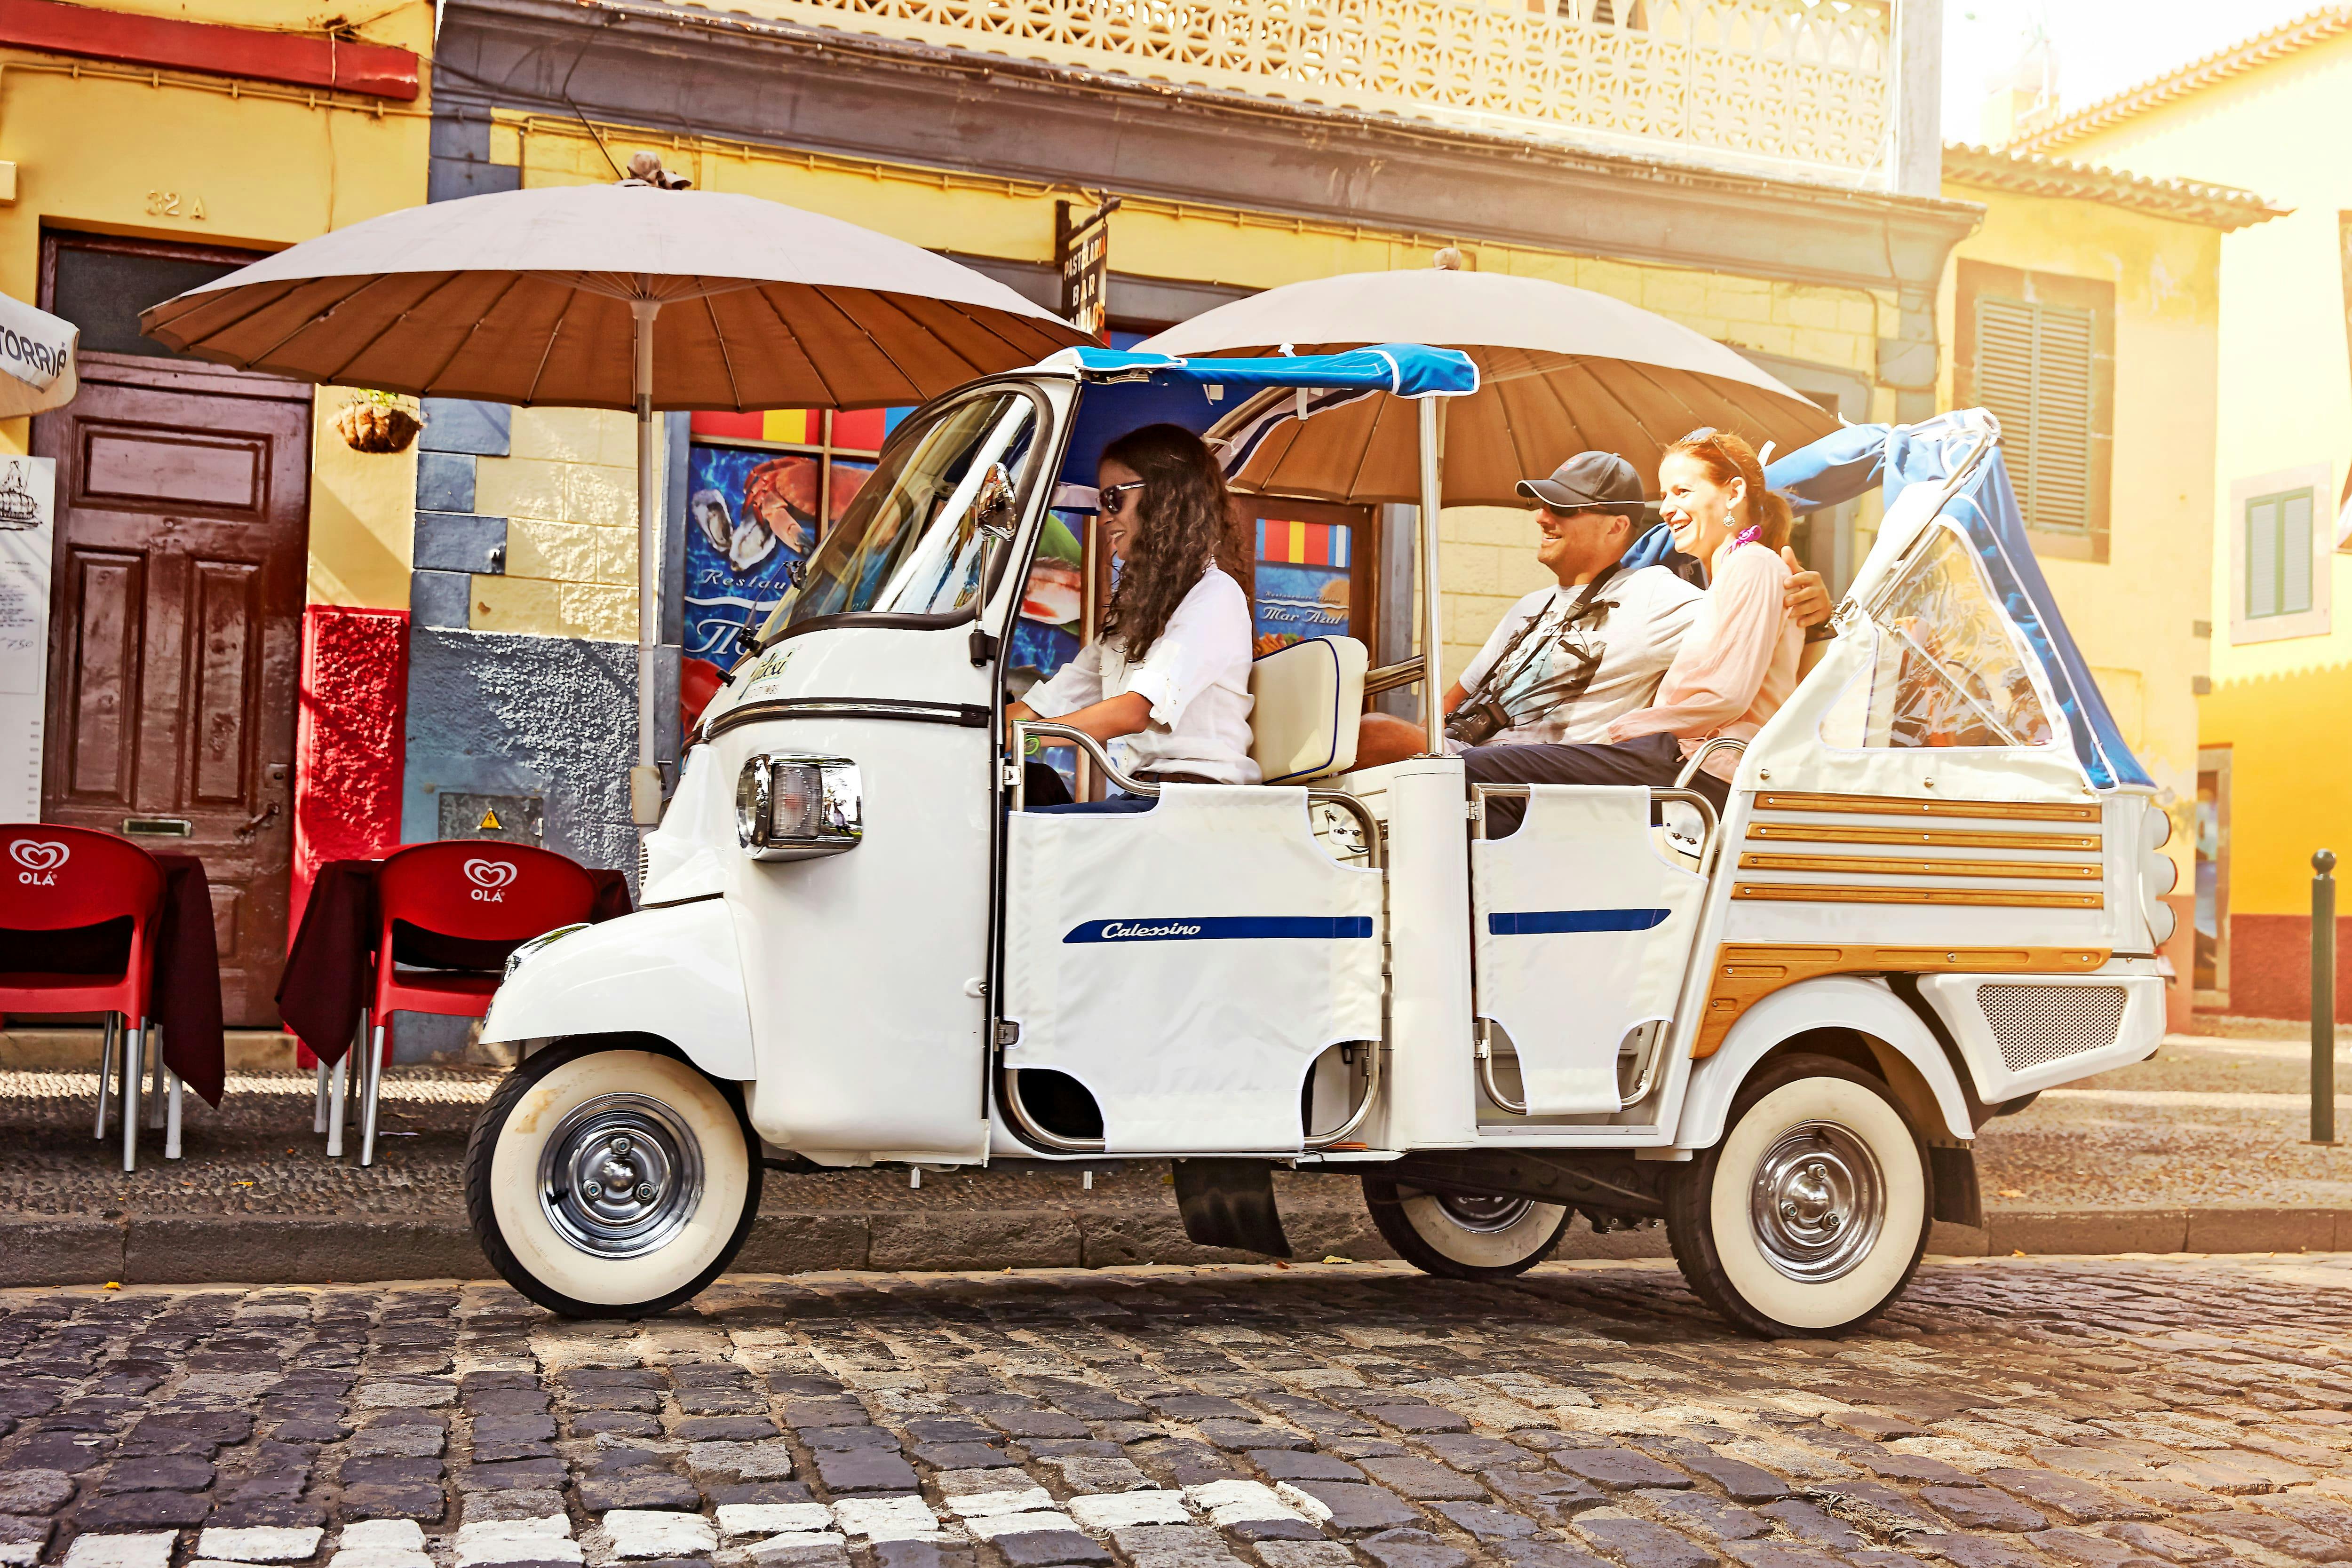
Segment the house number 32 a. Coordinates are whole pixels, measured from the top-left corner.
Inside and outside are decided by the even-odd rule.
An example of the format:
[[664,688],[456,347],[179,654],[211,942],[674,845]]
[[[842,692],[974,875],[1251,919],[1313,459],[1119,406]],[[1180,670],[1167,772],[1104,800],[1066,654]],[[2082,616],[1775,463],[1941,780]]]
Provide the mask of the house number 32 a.
[[146,211],[149,215],[179,217],[201,221],[207,216],[200,196],[171,191],[149,190],[146,199]]

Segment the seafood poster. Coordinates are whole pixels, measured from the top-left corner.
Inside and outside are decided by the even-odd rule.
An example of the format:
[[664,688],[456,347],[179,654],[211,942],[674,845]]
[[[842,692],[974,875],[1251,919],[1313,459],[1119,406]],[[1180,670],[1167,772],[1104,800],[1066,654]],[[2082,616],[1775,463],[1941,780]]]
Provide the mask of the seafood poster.
[[0,821],[37,821],[40,815],[40,790],[54,524],[55,460],[47,458],[0,457]]
[[1255,651],[1261,655],[1310,637],[1349,634],[1351,620],[1352,530],[1344,525],[1260,517],[1256,522],[1255,586],[1254,610]]
[[1055,673],[1079,651],[1083,628],[1084,549],[1069,520],[1078,514],[1050,513],[1032,562],[1019,616],[1013,630],[1008,686],[1016,696]]
[[[737,639],[743,626],[761,622],[790,587],[790,567],[808,558],[821,536],[819,518],[823,468],[816,455],[697,443],[689,448],[684,608],[684,654],[726,672],[738,659]],[[834,460],[824,525],[839,520],[871,471],[871,465]]]

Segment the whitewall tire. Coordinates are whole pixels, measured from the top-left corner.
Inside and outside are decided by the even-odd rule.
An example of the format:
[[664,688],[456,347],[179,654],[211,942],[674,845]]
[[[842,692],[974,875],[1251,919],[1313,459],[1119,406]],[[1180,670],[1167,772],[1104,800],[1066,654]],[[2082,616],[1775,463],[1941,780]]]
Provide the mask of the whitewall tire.
[[469,1143],[465,1178],[469,1218],[491,1265],[520,1292],[552,1312],[576,1317],[622,1317],[659,1312],[692,1296],[714,1280],[741,1246],[758,1209],[763,1167],[738,1088],[713,1081],[666,1045],[641,1036],[568,1040],[532,1055],[502,1082],[478,1120]]
[[1465,1280],[1504,1278],[1522,1273],[1555,1250],[1571,1216],[1567,1207],[1507,1197],[1442,1195],[1369,1176],[1362,1178],[1366,1199],[1376,1228],[1403,1260],[1427,1273]]
[[1759,1335],[1836,1334],[1865,1323],[1893,1301],[1910,1279],[1925,1249],[1933,1209],[1929,1158],[1916,1130],[1882,1082],[1846,1062],[1821,1056],[1796,1056],[1771,1064],[1742,1089],[1722,1141],[1680,1171],[1668,1197],[1668,1229],[1675,1257],[1692,1290],[1738,1327]]

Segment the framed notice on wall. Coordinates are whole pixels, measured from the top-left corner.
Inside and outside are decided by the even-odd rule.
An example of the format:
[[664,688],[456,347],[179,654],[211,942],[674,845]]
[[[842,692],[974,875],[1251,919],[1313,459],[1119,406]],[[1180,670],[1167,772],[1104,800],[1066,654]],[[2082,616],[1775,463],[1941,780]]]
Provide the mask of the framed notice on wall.
[[0,456],[0,821],[32,821],[39,820],[52,550],[54,532],[54,459]]

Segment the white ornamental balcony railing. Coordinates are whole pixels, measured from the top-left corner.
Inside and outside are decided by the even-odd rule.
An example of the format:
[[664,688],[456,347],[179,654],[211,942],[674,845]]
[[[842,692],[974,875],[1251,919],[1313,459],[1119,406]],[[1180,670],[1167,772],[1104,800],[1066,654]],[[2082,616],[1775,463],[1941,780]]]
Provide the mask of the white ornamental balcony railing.
[[1265,97],[1582,143],[1601,149],[1849,184],[1886,185],[1893,161],[1894,0],[687,0],[717,9]]

